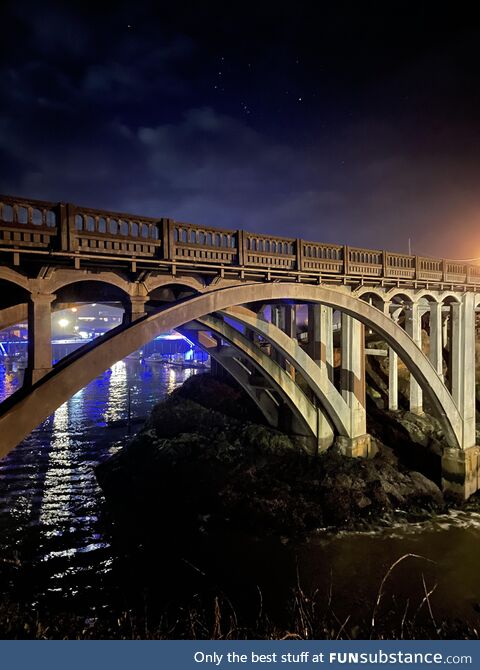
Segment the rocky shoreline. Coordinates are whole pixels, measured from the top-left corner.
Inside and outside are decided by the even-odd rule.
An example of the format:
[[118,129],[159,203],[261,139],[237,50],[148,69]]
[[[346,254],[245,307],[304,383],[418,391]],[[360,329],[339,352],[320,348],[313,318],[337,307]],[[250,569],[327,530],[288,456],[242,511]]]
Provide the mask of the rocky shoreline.
[[97,469],[97,477],[116,520],[136,533],[154,523],[173,530],[180,523],[183,530],[203,534],[227,528],[245,531],[254,535],[304,536],[320,528],[359,529],[388,524],[399,518],[417,520],[445,511],[448,504],[437,484],[425,475],[435,478],[435,464],[441,444],[441,431],[434,420],[400,411],[393,417],[373,406],[372,432],[378,448],[377,456],[367,461],[343,457],[334,446],[319,457],[312,458],[295,447],[289,437],[262,424],[255,407],[232,385],[205,373],[191,378],[179,389],[155,407],[149,420],[128,446]]

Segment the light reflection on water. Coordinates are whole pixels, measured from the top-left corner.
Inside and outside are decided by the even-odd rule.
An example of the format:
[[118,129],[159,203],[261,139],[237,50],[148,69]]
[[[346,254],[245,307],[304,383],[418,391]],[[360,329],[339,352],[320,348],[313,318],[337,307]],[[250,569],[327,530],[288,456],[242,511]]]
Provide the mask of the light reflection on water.
[[[0,578],[3,564],[15,563],[35,569],[42,565],[43,590],[52,593],[58,593],[67,599],[71,593],[77,592],[78,573],[99,573],[108,571],[112,562],[108,538],[104,536],[101,520],[102,496],[94,475],[94,466],[120,448],[126,438],[129,407],[132,418],[147,416],[154,404],[177,387],[196,370],[172,370],[164,366],[148,367],[133,359],[117,363],[66,402],[0,463]],[[5,398],[22,383],[17,374],[0,369],[0,399]],[[8,590],[7,579],[0,579],[0,591]],[[109,422],[118,422],[110,427]]]
[[112,366],[109,376],[107,374],[109,391],[107,408],[105,414],[105,421],[114,421],[122,418],[122,414],[125,409],[125,404],[128,399],[128,395],[129,381],[133,387],[132,391],[136,390],[137,386],[132,379],[128,379],[127,372],[127,366],[124,361],[120,361]]

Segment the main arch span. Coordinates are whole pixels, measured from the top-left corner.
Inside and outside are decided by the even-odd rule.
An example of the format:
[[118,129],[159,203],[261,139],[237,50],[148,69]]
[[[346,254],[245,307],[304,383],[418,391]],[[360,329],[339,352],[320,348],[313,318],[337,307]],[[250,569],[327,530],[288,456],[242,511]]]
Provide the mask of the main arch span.
[[402,359],[429,399],[436,415],[442,423],[448,443],[454,449],[465,449],[474,445],[474,436],[468,431],[458,408],[429,361],[403,329],[379,310],[359,299],[332,288],[285,283],[281,284],[251,284],[221,289],[187,299],[111,333],[101,340],[81,350],[53,370],[30,389],[21,390],[5,403],[0,420],[0,431],[2,435],[2,456],[7,453],[34,428],[59,406],[103,371],[164,331],[176,328],[195,319],[239,305],[261,301],[266,302],[285,299],[301,302],[320,303],[339,310],[379,333]]

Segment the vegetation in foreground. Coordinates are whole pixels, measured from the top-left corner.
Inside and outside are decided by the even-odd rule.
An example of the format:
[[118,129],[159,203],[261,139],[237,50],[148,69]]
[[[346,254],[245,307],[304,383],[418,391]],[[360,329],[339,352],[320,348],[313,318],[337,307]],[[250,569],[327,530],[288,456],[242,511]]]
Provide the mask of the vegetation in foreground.
[[364,639],[480,639],[480,616],[477,624],[472,625],[456,620],[437,620],[430,601],[431,590],[418,595],[418,603],[410,609],[408,602],[400,606],[393,595],[387,603],[383,591],[388,572],[380,584],[376,600],[372,604],[368,616],[361,616],[354,612],[342,619],[338,617],[331,599],[320,603],[315,594],[307,595],[299,585],[293,590],[288,606],[288,622],[280,626],[263,608],[262,593],[258,592],[258,614],[253,622],[245,622],[226,596],[214,596],[208,600],[197,598],[188,605],[166,610],[162,617],[151,617],[145,608],[141,613],[133,610],[103,613],[99,616],[82,617],[66,612],[52,614],[45,610],[27,610],[17,603],[3,602],[0,606],[0,639],[148,639],[152,640],[175,639],[196,639],[233,640],[245,639],[298,640],[318,639],[333,640]]

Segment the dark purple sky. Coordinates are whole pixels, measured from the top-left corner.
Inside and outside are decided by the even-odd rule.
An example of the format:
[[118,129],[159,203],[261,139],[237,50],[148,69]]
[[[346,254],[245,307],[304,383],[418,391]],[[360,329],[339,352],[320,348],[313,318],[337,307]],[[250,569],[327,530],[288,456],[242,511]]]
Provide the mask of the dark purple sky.
[[414,253],[456,257],[480,256],[480,23],[460,5],[416,2],[198,2],[101,2],[95,10],[92,2],[2,1],[0,15],[0,192],[162,216],[225,227],[236,227],[368,247],[407,251],[410,236]]

